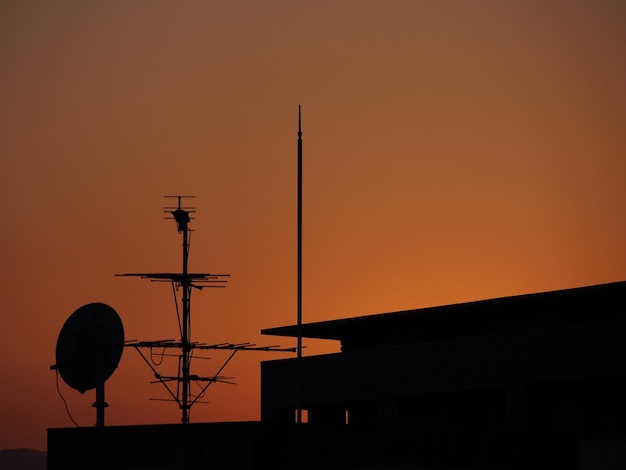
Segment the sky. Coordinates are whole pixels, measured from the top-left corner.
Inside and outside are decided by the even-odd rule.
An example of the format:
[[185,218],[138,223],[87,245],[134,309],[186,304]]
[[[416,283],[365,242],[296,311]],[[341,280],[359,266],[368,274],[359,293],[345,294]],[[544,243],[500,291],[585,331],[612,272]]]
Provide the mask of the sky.
[[[177,324],[171,286],[140,279],[113,276],[118,273],[179,271],[182,242],[173,221],[163,219],[164,195],[195,195],[189,270],[232,274],[225,288],[194,291],[192,299],[192,339],[208,343],[233,342],[293,346],[296,339],[262,336],[259,330],[296,323],[297,235],[297,112],[302,105],[303,157],[303,322],[313,322],[626,280],[626,86],[626,3],[620,0],[497,1],[493,0],[186,1],[148,0],[89,2],[73,0],[1,0],[0,5],[0,172],[4,224],[0,236],[2,312],[0,319],[0,449],[24,447],[46,450],[46,428],[73,427],[58,391],[54,365],[57,336],[67,318],[84,303],[104,302],[119,312],[128,341],[176,338]],[[139,355],[127,347],[116,371],[106,383],[106,424],[121,425],[180,422],[178,406],[153,399],[166,396]],[[217,384],[208,389],[207,403],[191,408],[191,422],[258,420],[260,416],[260,361],[292,357],[293,353],[241,353],[223,371],[238,384]],[[81,394],[59,380],[58,386],[73,419],[82,427],[95,424],[94,391]],[[339,351],[337,343],[305,340],[305,355]],[[198,374],[213,375],[223,360],[217,352],[207,361],[193,361]]]

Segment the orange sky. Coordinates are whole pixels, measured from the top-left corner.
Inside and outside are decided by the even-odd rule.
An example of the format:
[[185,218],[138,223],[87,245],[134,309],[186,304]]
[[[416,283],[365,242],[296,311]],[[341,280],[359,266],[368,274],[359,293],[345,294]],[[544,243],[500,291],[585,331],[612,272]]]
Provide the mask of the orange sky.
[[[315,321],[626,280],[626,86],[626,4],[622,1],[418,1],[172,1],[150,0],[96,2],[11,0],[0,3],[0,171],[4,222],[0,237],[2,296],[0,378],[0,449],[20,447],[46,448],[46,428],[73,426],[55,389],[54,354],[57,336],[66,318],[81,305],[96,301],[108,303],[120,313],[128,339],[161,339],[175,336],[177,329],[170,286],[113,276],[117,273],[180,270],[180,239],[172,222],[162,220],[163,194],[194,194],[196,210],[190,260],[191,271],[232,273],[227,289],[193,292],[193,340],[293,345],[289,339],[260,336],[260,329],[296,322],[296,167],[297,105],[303,104],[304,174],[304,321]],[[147,399],[165,396],[136,352],[127,349],[116,372],[107,383],[107,424],[180,422],[177,406]],[[238,386],[216,385],[209,393],[210,404],[192,407],[191,421],[259,420],[259,361],[286,355],[240,353],[225,373],[237,377]],[[59,384],[75,420],[86,427],[94,424],[93,391],[84,395]],[[220,365],[216,359],[196,364],[207,375]],[[305,354],[337,348],[310,342]]]

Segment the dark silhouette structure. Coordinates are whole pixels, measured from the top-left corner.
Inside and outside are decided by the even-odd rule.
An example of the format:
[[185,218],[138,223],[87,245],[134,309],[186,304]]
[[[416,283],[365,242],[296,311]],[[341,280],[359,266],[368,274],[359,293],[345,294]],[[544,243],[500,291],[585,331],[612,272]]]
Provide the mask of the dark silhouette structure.
[[[160,469],[197,468],[300,468],[383,469],[414,468],[498,469],[515,468],[626,469],[626,281],[587,287],[331,321],[266,329],[263,334],[326,339],[341,341],[340,353],[262,362],[261,422],[118,427],[49,430],[49,469],[94,468]],[[297,409],[301,402],[307,423],[297,424]]]
[[[175,402],[181,410],[181,424],[189,424],[191,407],[202,399],[210,385],[219,382],[228,382],[233,379],[219,375],[238,351],[294,351],[294,348],[282,348],[275,346],[258,346],[249,342],[236,344],[227,342],[215,344],[200,343],[191,339],[191,293],[194,288],[200,290],[210,287],[223,287],[229,274],[217,274],[190,272],[188,268],[191,233],[190,223],[195,212],[195,208],[182,206],[182,200],[195,197],[193,196],[166,196],[164,197],[177,199],[177,206],[166,206],[164,211],[168,218],[175,220],[178,232],[182,237],[182,272],[140,273],[117,274],[121,276],[137,277],[154,281],[171,283],[174,294],[179,327],[180,340],[134,341],[126,342],[125,346],[134,348],[154,374],[155,383],[160,383],[169,395],[168,401]],[[230,352],[228,357],[214,375],[202,376],[192,372],[192,363],[193,351],[220,350]],[[156,370],[161,363],[156,363],[149,357],[153,349],[174,351],[178,352],[178,369],[176,375],[164,374]],[[176,292],[182,291],[182,297],[179,304]],[[192,384],[196,384],[197,388],[192,390]],[[150,354],[142,353],[146,348]]]
[[[497,428],[567,432],[582,438],[626,437],[626,403],[624,391],[626,372],[626,282],[452,305],[307,324],[302,327],[303,337],[341,341],[341,353],[304,358],[302,366],[302,403],[310,423],[390,425],[405,424],[446,428]],[[262,363],[262,420],[266,422],[293,422],[293,359]],[[265,335],[296,336],[294,326],[262,330]]]
[[[182,410],[181,425],[102,427],[87,429],[50,429],[48,435],[48,469],[128,469],[370,469],[485,469],[568,468],[580,470],[626,468],[626,347],[626,282],[307,324],[302,324],[302,131],[300,106],[298,110],[298,188],[297,325],[262,330],[264,334],[297,338],[296,358],[264,362],[261,366],[261,423],[189,423],[189,408],[219,376],[197,378],[207,384],[194,397],[189,388],[192,349],[275,350],[246,343],[207,345],[189,340],[191,288],[225,275],[190,274],[187,269],[190,210],[179,205],[168,209],[183,237],[183,273],[131,274],[154,280],[166,280],[183,289],[181,341],[134,342],[126,345],[136,349],[157,347],[181,349],[179,373],[175,376],[163,376],[142,356]],[[340,341],[342,352],[302,358],[302,337]],[[179,385],[175,394],[167,385],[170,381]]]
[[83,393],[88,390],[96,389],[96,400],[93,405],[96,409],[96,426],[104,426],[105,410],[108,405],[105,400],[105,383],[117,367],[121,358],[124,345],[124,332],[123,325],[116,311],[111,307],[102,303],[90,303],[79,308],[68,318],[62,328],[58,338],[56,350],[56,364],[50,368],[57,371],[67,385]]

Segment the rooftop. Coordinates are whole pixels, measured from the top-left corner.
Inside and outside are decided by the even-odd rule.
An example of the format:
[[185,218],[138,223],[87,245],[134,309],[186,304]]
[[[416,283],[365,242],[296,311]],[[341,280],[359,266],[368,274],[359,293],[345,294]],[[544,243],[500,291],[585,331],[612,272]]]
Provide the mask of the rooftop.
[[[626,319],[626,281],[569,289],[507,297],[441,306],[378,314],[303,324],[301,330],[302,337],[342,341],[342,350],[387,345],[441,340],[527,330],[565,327],[570,325]],[[298,325],[262,329],[261,334],[281,336],[298,337]]]

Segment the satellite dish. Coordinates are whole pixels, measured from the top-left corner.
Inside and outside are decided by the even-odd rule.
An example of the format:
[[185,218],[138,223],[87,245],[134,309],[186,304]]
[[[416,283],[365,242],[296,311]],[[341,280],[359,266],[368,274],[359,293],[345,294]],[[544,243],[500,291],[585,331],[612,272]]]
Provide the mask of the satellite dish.
[[79,308],[68,318],[60,331],[56,347],[56,368],[66,384],[82,393],[102,385],[112,374],[117,367],[122,355],[124,344],[124,333],[122,321],[115,310],[111,307],[102,303],[90,303]]

